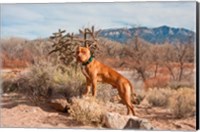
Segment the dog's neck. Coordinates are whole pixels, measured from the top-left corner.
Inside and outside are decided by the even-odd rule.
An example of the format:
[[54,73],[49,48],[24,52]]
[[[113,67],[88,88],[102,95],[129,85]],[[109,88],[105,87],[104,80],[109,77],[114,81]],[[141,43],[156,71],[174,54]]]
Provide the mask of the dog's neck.
[[90,62],[91,63],[94,57],[91,55],[89,59],[85,62],[82,63],[83,66],[87,66]]

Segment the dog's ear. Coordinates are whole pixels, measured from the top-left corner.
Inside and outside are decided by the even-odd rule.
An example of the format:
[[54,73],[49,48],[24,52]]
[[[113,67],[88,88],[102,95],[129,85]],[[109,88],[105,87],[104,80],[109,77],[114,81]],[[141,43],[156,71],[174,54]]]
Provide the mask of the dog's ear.
[[77,46],[76,49],[76,51],[80,49],[78,48],[81,46]]
[[77,46],[76,49],[75,54],[76,52],[76,56],[79,52],[80,46]]

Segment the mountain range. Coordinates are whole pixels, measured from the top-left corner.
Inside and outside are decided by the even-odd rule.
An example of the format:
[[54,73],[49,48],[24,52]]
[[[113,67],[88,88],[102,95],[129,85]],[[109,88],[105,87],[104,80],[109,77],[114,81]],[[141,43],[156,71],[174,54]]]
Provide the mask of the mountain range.
[[137,36],[142,39],[150,43],[157,44],[161,44],[167,42],[172,44],[179,43],[183,44],[192,43],[194,42],[195,34],[196,36],[195,32],[192,31],[184,28],[178,28],[170,27],[165,25],[163,26],[162,26],[154,28],[141,27],[133,28],[124,28],[108,29],[104,29],[100,31],[99,36],[102,37],[115,41],[122,43],[126,43],[130,40],[135,38],[135,36]]

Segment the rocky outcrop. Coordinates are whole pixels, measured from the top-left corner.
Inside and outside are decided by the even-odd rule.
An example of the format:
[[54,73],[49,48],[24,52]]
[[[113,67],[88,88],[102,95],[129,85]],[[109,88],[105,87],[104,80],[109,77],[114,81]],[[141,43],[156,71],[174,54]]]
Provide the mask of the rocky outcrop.
[[135,116],[131,116],[121,115],[117,113],[109,113],[109,112],[103,115],[103,125],[107,127],[107,128],[116,129],[139,129],[148,130],[152,130],[155,128],[145,119],[143,119]]

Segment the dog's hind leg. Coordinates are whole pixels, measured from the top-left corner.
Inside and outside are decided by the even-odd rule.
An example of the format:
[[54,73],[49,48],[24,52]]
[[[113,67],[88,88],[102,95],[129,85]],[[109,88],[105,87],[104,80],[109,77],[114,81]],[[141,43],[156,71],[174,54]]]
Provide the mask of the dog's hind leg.
[[130,86],[126,86],[126,88],[124,85],[123,89],[124,89],[120,96],[127,107],[127,115],[130,115],[132,112],[132,115],[135,115],[135,113],[133,105],[131,102],[131,91]]
[[[127,110],[127,115],[130,115],[132,113],[132,115],[135,115],[134,107],[133,106],[131,102],[132,101],[127,101],[127,103],[126,103],[128,111]],[[131,110],[131,113],[130,112]]]

